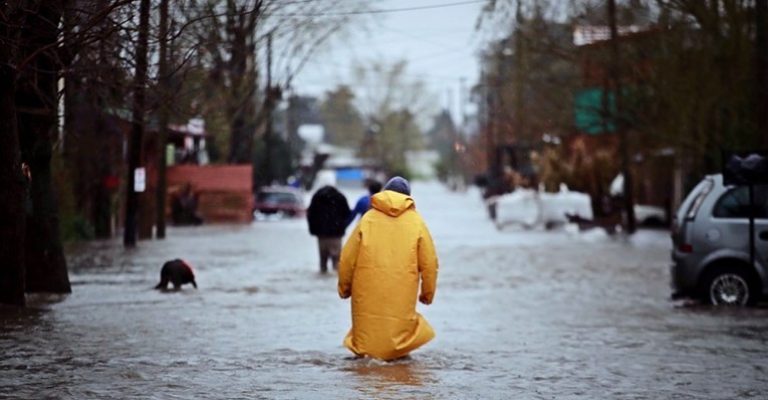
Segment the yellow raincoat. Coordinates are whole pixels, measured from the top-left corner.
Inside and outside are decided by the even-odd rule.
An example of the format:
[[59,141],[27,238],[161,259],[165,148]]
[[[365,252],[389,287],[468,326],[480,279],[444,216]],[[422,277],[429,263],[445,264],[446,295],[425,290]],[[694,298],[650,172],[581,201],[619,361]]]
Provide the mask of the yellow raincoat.
[[[348,239],[342,251],[339,267],[338,292],[341,298],[351,297],[352,327],[344,340],[344,345],[357,355],[364,355],[386,360],[402,357],[431,340],[435,334],[431,326],[416,310],[417,295],[422,304],[431,304],[435,293],[438,263],[433,243],[427,227],[415,209],[415,204],[411,197],[397,192],[386,190],[371,196],[371,210],[366,212]],[[422,294],[418,295],[420,277]]]

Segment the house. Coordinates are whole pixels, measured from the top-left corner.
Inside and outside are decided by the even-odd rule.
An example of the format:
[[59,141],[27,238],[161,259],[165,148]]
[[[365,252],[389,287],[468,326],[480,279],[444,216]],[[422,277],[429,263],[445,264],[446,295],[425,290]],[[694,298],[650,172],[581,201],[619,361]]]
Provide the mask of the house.
[[[172,201],[186,185],[190,185],[192,190],[198,201],[197,211],[205,223],[247,223],[253,220],[253,192],[252,188],[253,168],[250,164],[234,164],[209,165],[206,147],[207,134],[203,119],[192,119],[186,124],[171,124],[165,148],[166,176],[167,192],[165,210],[166,221],[171,224]],[[157,179],[157,163],[161,158],[158,153],[157,136],[150,134],[145,147],[145,164],[148,178],[147,189],[141,196],[144,211],[141,216],[140,237],[150,237],[155,214]]]
[[[575,27],[573,43],[577,45],[582,87],[574,93],[574,125],[577,131],[564,140],[571,158],[571,163],[578,168],[585,186],[584,190],[591,194],[598,214],[601,210],[600,199],[609,195],[609,185],[618,174],[621,159],[618,127],[612,116],[616,111],[615,93],[609,87],[610,37],[607,27]],[[632,116],[629,116],[625,129],[630,148],[631,167],[635,203],[664,208],[669,216],[674,203],[674,194],[681,182],[675,180],[675,153],[662,143],[657,143],[633,128]],[[619,29],[619,49],[621,56],[621,88],[625,114],[634,93],[641,92],[653,70],[655,51],[655,40],[661,31],[631,26]]]

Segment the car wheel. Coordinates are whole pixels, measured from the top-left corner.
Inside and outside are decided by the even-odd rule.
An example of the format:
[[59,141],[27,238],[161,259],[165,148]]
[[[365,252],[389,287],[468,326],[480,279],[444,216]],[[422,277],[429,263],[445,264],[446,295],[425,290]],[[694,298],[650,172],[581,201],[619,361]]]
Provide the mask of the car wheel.
[[759,288],[754,279],[745,268],[719,268],[710,273],[703,288],[703,296],[706,301],[713,305],[720,306],[743,306],[752,305],[757,301]]

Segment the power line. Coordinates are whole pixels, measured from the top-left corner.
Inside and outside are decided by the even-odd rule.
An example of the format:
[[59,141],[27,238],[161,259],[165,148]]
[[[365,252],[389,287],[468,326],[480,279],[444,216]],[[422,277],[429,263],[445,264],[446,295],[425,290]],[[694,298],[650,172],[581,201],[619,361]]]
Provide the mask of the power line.
[[[444,43],[432,40],[431,38],[409,32],[402,31],[397,29],[389,28],[384,28],[384,30],[388,31],[409,39],[419,41],[434,46],[446,48],[455,48],[452,46],[448,46]],[[443,35],[439,35],[440,37],[445,37],[444,33]]]
[[336,16],[357,15],[376,14],[411,11],[444,8],[470,4],[483,3],[488,0],[466,0],[468,1],[463,1],[451,3],[420,6],[400,8],[395,8],[375,10],[361,11],[324,12],[322,13],[289,13],[283,14],[277,13],[268,15],[275,16],[285,16],[289,17],[294,16],[302,16],[306,17],[317,16]]
[[[339,62],[335,62],[326,60],[309,60],[308,63],[320,67],[329,67],[339,69],[348,69],[352,71],[359,69],[370,72],[374,72],[374,66],[368,65],[343,64]],[[405,72],[400,74],[401,76],[419,79],[431,79],[450,80],[457,79],[461,76],[446,75],[429,73]]]

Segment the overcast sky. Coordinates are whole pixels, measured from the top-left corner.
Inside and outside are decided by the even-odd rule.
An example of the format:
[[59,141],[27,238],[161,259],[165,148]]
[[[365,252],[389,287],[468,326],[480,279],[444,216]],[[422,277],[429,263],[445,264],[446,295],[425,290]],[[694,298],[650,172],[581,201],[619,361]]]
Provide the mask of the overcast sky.
[[330,49],[312,58],[296,77],[292,85],[296,94],[322,96],[324,92],[342,83],[351,83],[351,67],[357,63],[367,65],[376,60],[387,60],[391,62],[401,59],[408,60],[408,77],[420,79],[425,82],[439,108],[450,107],[455,116],[459,116],[461,79],[464,78],[464,91],[477,81],[479,72],[478,51],[490,35],[486,32],[476,32],[475,27],[483,2],[471,2],[459,0],[374,0],[373,9],[387,10],[422,7],[443,6],[438,8],[389,12],[371,15],[366,30],[356,29],[340,41],[336,41]]

